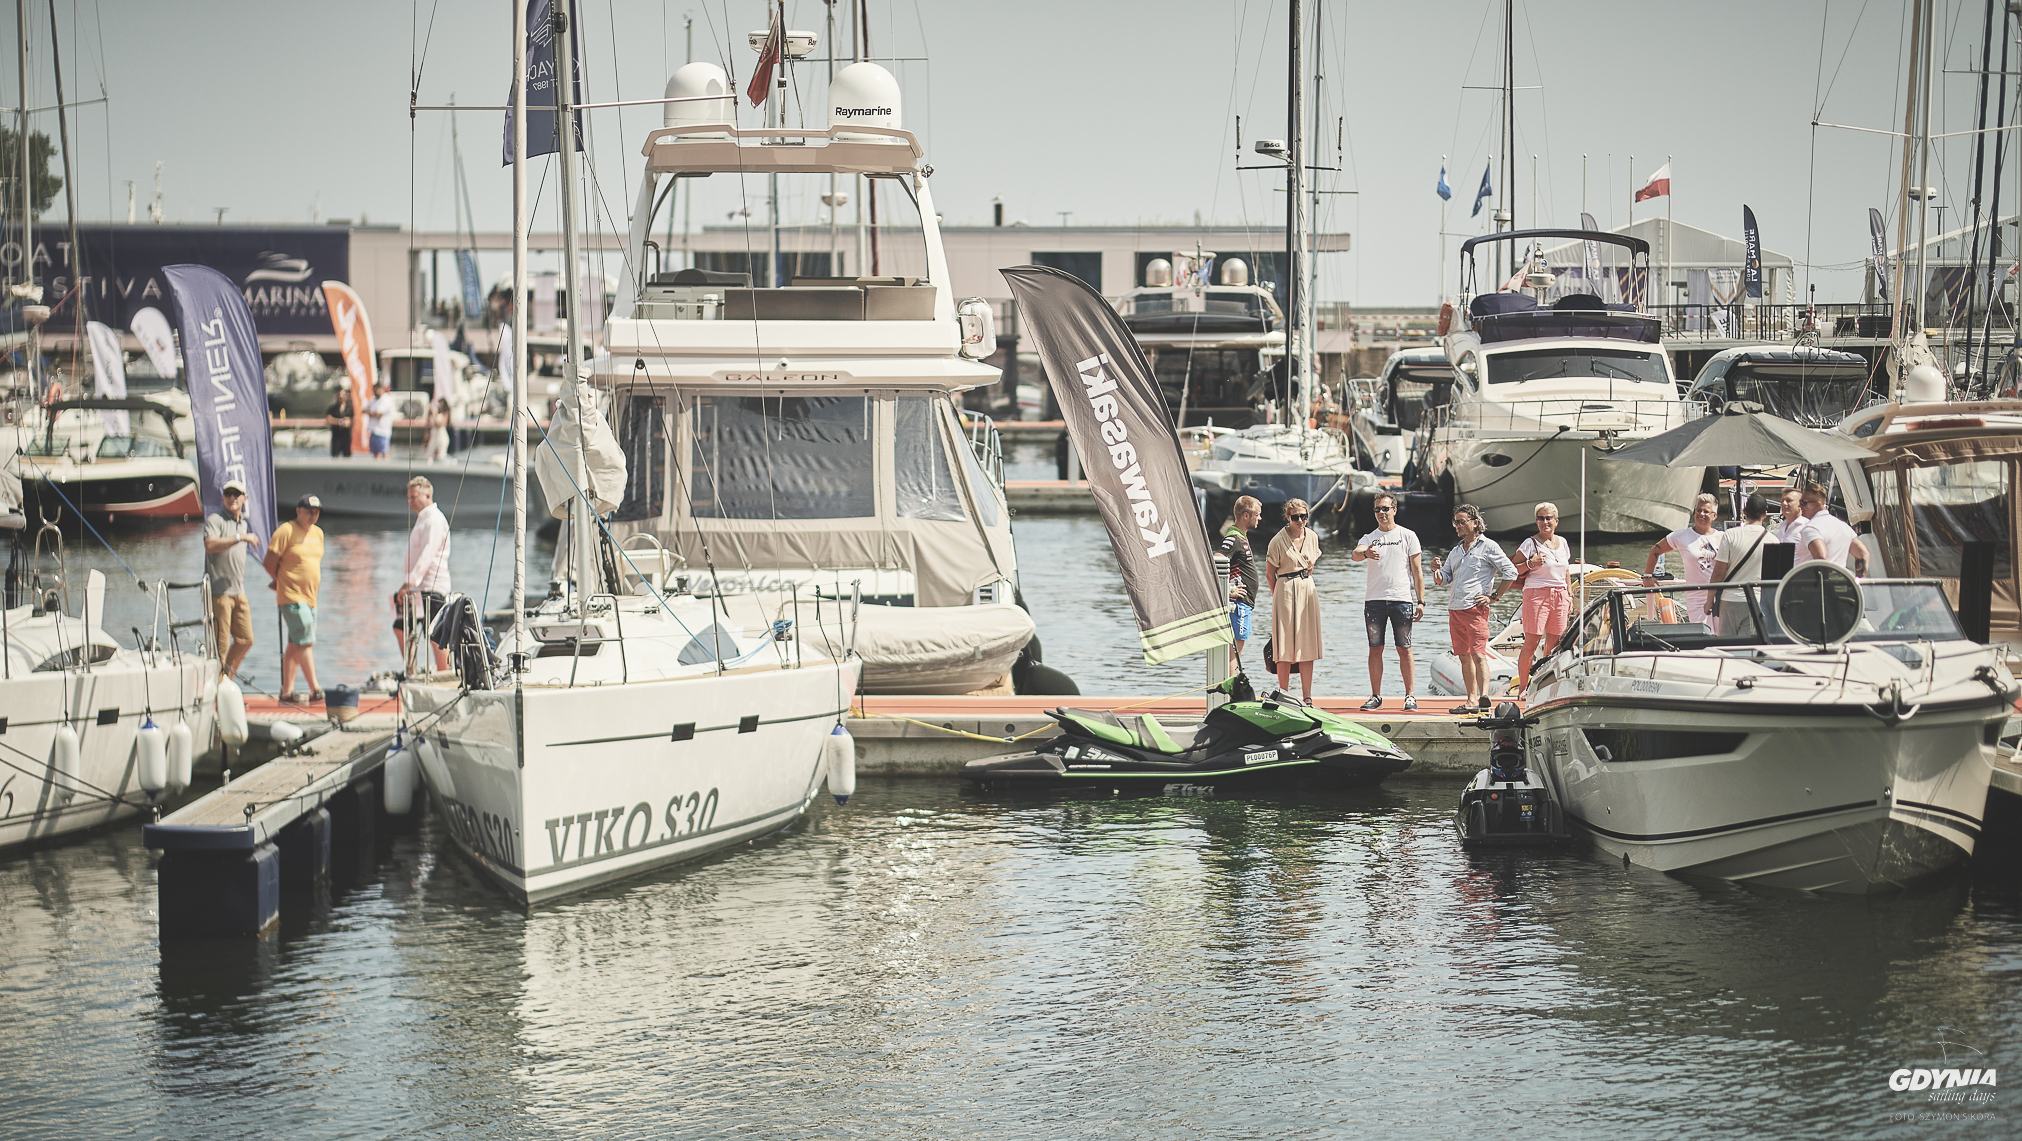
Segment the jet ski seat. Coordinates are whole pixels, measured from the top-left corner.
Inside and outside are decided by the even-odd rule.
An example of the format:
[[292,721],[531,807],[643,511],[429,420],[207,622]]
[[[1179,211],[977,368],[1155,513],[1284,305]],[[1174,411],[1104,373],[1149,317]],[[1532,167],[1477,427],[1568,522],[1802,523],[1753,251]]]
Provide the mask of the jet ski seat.
[[1105,711],[1068,708],[1055,710],[1055,714],[1070,721],[1092,736],[1120,745],[1145,749],[1165,754],[1182,754],[1190,747],[1176,742],[1165,727],[1152,715],[1122,715]]

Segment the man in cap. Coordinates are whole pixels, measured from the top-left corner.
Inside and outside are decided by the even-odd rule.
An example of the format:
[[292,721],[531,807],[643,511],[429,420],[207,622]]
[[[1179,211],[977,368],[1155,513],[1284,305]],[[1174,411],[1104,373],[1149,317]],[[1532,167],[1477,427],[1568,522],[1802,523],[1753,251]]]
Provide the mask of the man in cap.
[[296,504],[294,519],[282,524],[273,531],[263,564],[269,575],[286,633],[281,662],[281,701],[298,701],[292,685],[296,669],[300,669],[307,688],[306,703],[322,701],[313,659],[316,625],[316,606],[325,537],[317,525],[321,508],[319,497],[305,494]]
[[249,530],[243,514],[248,497],[245,483],[233,478],[221,485],[221,511],[206,516],[204,528],[205,565],[212,595],[214,637],[222,644],[228,636],[231,641],[222,661],[224,675],[235,676],[254,641],[249,601],[244,588],[245,549],[259,544],[258,536]]

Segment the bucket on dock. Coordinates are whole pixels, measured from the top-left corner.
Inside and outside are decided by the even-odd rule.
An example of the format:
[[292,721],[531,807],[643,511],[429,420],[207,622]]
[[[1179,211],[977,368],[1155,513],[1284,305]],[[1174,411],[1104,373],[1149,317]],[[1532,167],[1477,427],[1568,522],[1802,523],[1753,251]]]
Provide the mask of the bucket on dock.
[[356,687],[338,685],[329,687],[324,694],[326,712],[332,721],[339,724],[348,723],[358,716],[360,692]]

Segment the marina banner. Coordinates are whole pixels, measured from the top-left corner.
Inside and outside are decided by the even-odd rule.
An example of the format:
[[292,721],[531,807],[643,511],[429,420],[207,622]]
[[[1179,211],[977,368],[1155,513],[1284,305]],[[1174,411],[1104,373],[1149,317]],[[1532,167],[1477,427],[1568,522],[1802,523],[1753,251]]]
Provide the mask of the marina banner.
[[[526,89],[528,158],[559,152],[559,126],[557,110],[559,102],[558,75],[554,38],[552,0],[528,0],[526,18]],[[572,59],[575,63],[571,103],[581,102],[581,55],[575,20],[569,23]],[[505,113],[502,167],[513,163],[513,127],[512,110]],[[575,150],[583,150],[583,132],[580,112],[575,112]],[[513,103],[513,92],[509,89],[505,103],[509,108]]]
[[1884,303],[1889,302],[1889,288],[1888,281],[1889,265],[1886,247],[1886,228],[1881,211],[1872,207],[1869,212],[1871,249],[1875,277],[1880,299]]
[[[90,344],[94,371],[94,394],[99,397],[122,398],[126,396],[126,383],[123,352],[118,335],[102,322],[92,321],[86,323],[87,336]],[[100,414],[106,435],[123,437],[131,435],[128,411],[115,409],[103,409]]]
[[373,396],[376,358],[368,316],[355,291],[344,282],[327,280],[321,283],[352,393],[353,408],[352,449],[354,455],[366,455],[369,446],[363,409]]
[[236,478],[249,489],[244,515],[248,529],[259,536],[263,548],[277,520],[267,396],[257,328],[236,283],[218,271],[202,265],[173,265],[162,267],[177,309],[195,430],[201,498],[206,515],[220,509],[222,483]]
[[1761,244],[1758,225],[1750,207],[1744,204],[1743,211],[1743,226],[1745,254],[1744,274],[1746,285],[1746,298],[1752,302],[1762,299]]
[[1017,303],[1026,333],[1033,339],[1110,538],[1135,614],[1147,663],[1154,664],[1227,645],[1231,640],[1226,584],[1215,572],[1207,536],[1197,512],[1190,478],[1159,386],[1138,343],[1103,297],[1080,279],[1054,268],[1029,265],[1001,270]]

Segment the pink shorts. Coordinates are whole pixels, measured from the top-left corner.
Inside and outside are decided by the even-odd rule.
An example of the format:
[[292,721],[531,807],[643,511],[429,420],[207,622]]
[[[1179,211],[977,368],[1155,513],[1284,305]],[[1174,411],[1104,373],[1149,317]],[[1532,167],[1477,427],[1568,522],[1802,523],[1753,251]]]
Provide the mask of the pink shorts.
[[1472,608],[1449,610],[1450,637],[1453,650],[1457,655],[1486,654],[1489,634],[1488,630],[1491,607],[1487,605],[1480,605]]
[[1523,591],[1521,613],[1523,629],[1528,636],[1543,634],[1551,641],[1555,641],[1564,633],[1570,608],[1570,592],[1563,589],[1552,587]]

